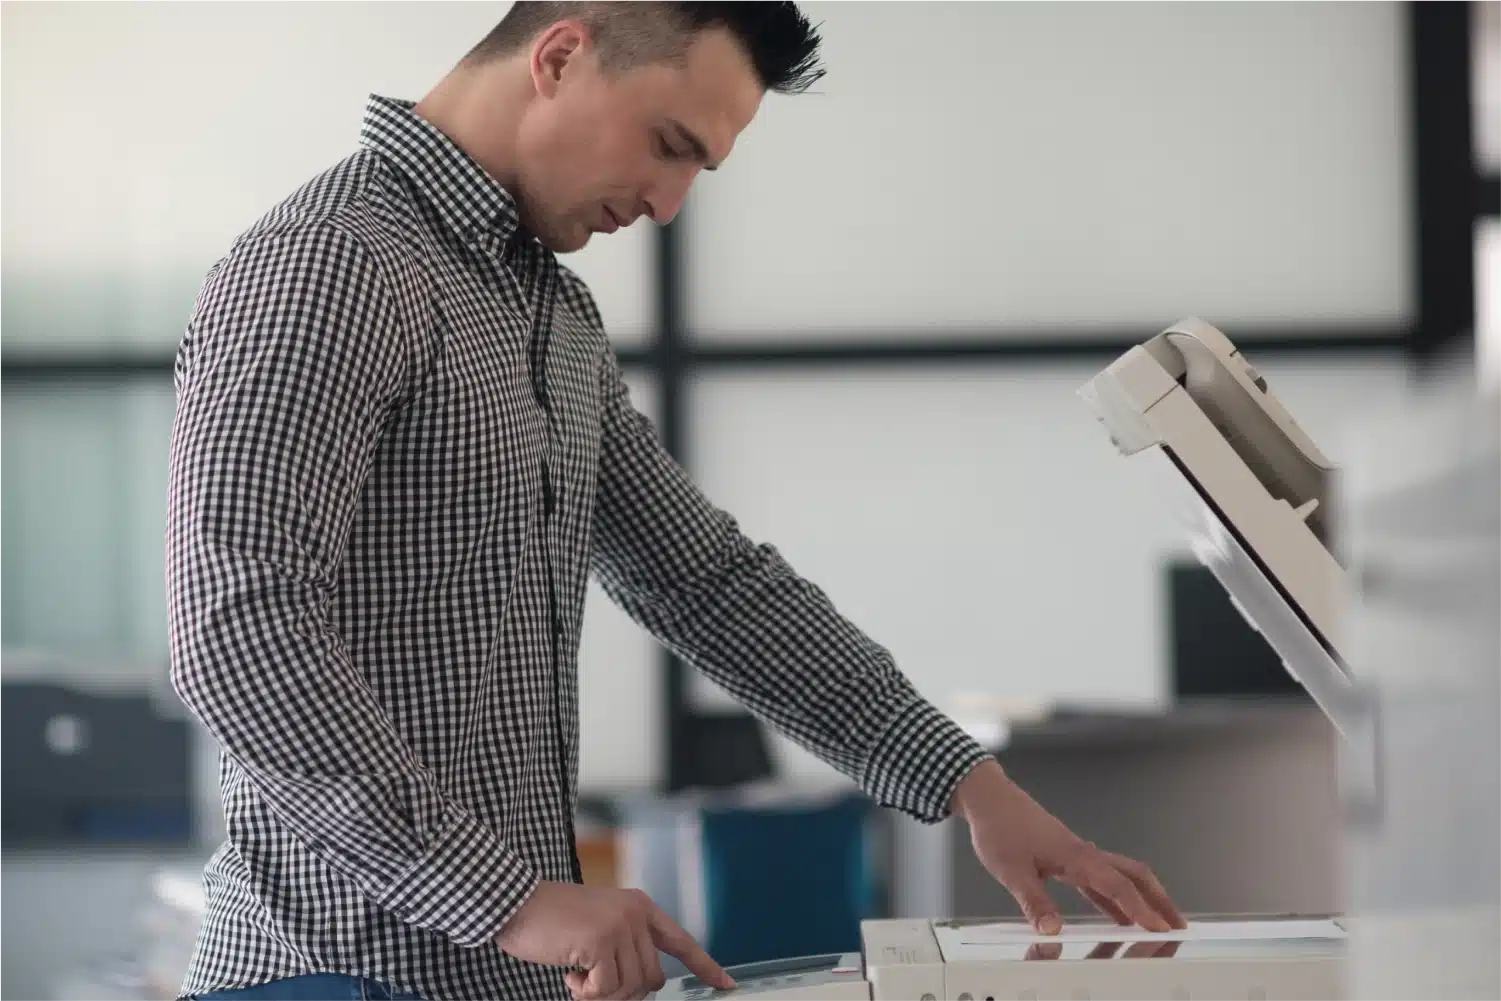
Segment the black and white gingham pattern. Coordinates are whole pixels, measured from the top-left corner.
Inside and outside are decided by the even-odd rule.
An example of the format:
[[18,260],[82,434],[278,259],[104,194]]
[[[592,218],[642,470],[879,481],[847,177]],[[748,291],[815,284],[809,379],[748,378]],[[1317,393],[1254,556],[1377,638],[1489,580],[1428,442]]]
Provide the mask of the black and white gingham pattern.
[[930,821],[943,817],[956,783],[985,752],[919,696],[880,649],[767,546],[753,544],[693,487],[631,404],[588,289],[521,228],[511,197],[406,102],[371,97],[357,152],[300,189],[241,236],[206,278],[178,354],[167,540],[173,680],[178,694],[222,744],[221,783],[229,835],[206,867],[207,916],[182,991],[184,996],[316,971],[372,976],[429,998],[568,997],[560,972],[513,961],[491,939],[539,880],[575,879],[571,821],[577,762],[576,659],[588,572],[640,623],[772,723],[858,782],[875,800]]

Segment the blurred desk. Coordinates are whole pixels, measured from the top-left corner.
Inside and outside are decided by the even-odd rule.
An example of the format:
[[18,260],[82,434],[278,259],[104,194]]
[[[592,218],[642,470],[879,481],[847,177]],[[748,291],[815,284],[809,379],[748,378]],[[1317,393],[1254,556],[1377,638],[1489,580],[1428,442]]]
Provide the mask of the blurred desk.
[[[151,909],[153,879],[164,867],[197,876],[213,847],[150,850],[135,846],[72,846],[66,849],[7,849],[3,855],[3,980],[0,997],[40,999],[77,996],[66,991],[66,984],[89,972],[129,969],[150,956],[158,930],[147,926],[144,919]],[[186,954],[170,983],[161,985],[162,997],[172,997],[186,968]]]
[[[1149,864],[1183,910],[1201,912],[1332,912],[1340,909],[1336,734],[1311,701],[1283,700],[1187,702],[1160,713],[1065,713],[1039,722],[1016,725],[998,760],[1019,784],[1083,838]],[[897,836],[896,908],[903,916],[1018,916],[1016,904],[975,859],[964,823],[952,821],[926,830],[902,823]],[[1054,883],[1049,887],[1065,914],[1093,911],[1074,891]]]

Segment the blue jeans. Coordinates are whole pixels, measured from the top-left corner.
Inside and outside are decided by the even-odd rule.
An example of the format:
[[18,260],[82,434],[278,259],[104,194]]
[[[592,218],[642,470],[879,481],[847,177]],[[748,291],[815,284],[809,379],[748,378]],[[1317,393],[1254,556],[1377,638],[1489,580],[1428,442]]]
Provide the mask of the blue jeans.
[[419,995],[395,991],[379,981],[342,974],[321,973],[284,978],[245,988],[211,992],[193,996],[196,1001],[422,1001]]

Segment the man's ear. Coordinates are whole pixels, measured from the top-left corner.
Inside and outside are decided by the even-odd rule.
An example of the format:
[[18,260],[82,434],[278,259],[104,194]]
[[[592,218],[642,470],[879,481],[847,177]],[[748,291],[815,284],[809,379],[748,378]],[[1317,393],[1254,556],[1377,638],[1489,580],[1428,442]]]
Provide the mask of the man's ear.
[[591,47],[591,41],[587,27],[576,19],[566,19],[550,25],[535,40],[530,51],[530,72],[535,91],[542,97],[549,98],[555,96],[570,65],[583,56]]

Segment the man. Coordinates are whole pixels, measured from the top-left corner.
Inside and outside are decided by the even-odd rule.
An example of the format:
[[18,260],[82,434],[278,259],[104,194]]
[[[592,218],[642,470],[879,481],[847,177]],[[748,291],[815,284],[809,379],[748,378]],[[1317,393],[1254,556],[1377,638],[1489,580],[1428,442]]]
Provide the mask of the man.
[[1115,920],[1161,930],[1183,921],[1147,868],[1084,843],[1011,783],[991,756],[919,696],[882,650],[768,547],[753,544],[694,488],[632,407],[588,289],[554,258],[645,217],[667,224],[699,173],[724,161],[768,90],[796,92],[818,78],[816,35],[793,4],[517,3],[489,36],[417,105],[376,97],[368,104],[358,152],[308,183],[242,235],[206,279],[179,351],[167,542],[174,687],[219,742],[228,838],[206,866],[207,914],[182,992],[206,997],[419,996],[426,998],[639,997],[663,983],[659,949],[677,956],[712,984],[730,985],[724,972],[640,892],[580,886],[573,831],[577,737],[575,661],[588,571],[642,625],[778,727],[855,781],[878,802],[933,823],[955,811],[967,819],[978,856],[1045,932],[1060,924],[1042,883],[1053,876],[1074,884]]

